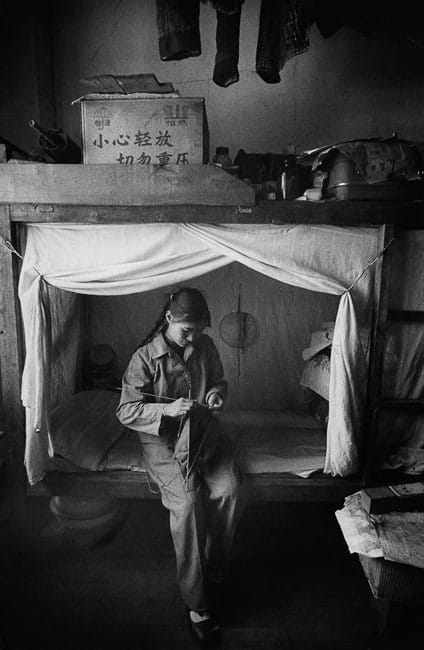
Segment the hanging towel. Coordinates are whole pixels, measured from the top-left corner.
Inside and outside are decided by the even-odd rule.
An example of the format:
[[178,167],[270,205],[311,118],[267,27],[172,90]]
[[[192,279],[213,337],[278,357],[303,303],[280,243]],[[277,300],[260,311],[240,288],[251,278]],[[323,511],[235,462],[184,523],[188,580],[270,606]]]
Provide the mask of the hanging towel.
[[277,83],[281,81],[279,73],[289,59],[307,50],[309,46],[309,39],[310,21],[307,10],[299,0],[288,0],[277,2],[273,0],[262,0],[256,56],[256,72],[266,83]]

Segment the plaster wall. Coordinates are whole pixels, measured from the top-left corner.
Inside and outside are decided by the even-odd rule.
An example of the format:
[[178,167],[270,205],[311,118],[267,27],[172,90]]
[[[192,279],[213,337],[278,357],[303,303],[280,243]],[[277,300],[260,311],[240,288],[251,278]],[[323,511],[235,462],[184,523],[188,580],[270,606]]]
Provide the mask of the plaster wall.
[[323,38],[316,27],[312,28],[309,51],[288,61],[281,74],[281,83],[268,85],[254,71],[260,7],[260,0],[244,0],[240,34],[240,81],[227,88],[220,88],[212,80],[215,51],[216,14],[210,5],[200,5],[201,56],[174,62],[162,62],[159,58],[155,0],[70,0],[53,6],[55,92],[58,123],[76,139],[80,138],[80,117],[78,107],[71,107],[71,101],[83,93],[80,78],[103,73],[125,74],[154,73],[160,82],[171,81],[183,96],[205,96],[212,155],[217,145],[229,145],[232,157],[241,148],[248,152],[280,152],[293,145],[303,150],[346,139],[374,136],[388,136],[395,131],[399,137],[422,140],[424,128],[423,104],[424,96],[424,78],[422,74],[424,51],[407,42],[383,36],[367,36],[345,27],[328,39]]
[[[213,339],[219,351],[229,385],[229,405],[234,408],[279,410],[283,409],[296,410],[301,407],[302,397],[299,382],[304,366],[302,350],[310,345],[310,332],[319,329],[322,322],[335,320],[339,297],[310,291],[283,284],[236,263],[234,263],[194,279],[187,284],[201,290],[207,299],[211,314],[212,324],[206,331]],[[124,372],[131,356],[138,346],[151,331],[169,295],[176,287],[168,287],[145,293],[122,296],[90,296],[88,300],[90,345],[109,343],[114,350],[118,375]],[[241,350],[227,344],[221,334],[220,323],[226,315],[237,310],[240,296],[240,310],[248,313],[256,320],[257,334],[252,345]]]
[[[65,2],[38,1],[35,5],[27,0],[3,0],[1,7],[0,72],[0,134],[26,149],[32,149],[37,142],[27,124],[33,116],[53,126],[56,110],[56,123],[78,141],[81,136],[79,108],[70,103],[84,91],[79,80],[83,77],[106,73],[124,74],[155,73],[159,81],[172,81],[183,96],[200,96],[205,98],[212,154],[217,145],[228,145],[233,157],[241,147],[250,152],[280,152],[294,145],[303,150],[346,139],[373,136],[388,136],[395,130],[400,137],[423,140],[423,120],[424,80],[422,73],[424,50],[404,40],[382,35],[367,36],[345,27],[326,40],[316,27],[312,27],[309,51],[288,61],[281,74],[281,82],[272,86],[263,82],[254,70],[260,7],[260,0],[245,0],[242,12],[240,39],[240,81],[225,89],[217,86],[212,80],[215,50],[216,15],[211,6],[201,4],[200,15],[202,55],[176,62],[162,62],[159,57],[155,2],[151,0],[69,0]],[[50,87],[52,72],[49,68],[49,54],[53,65],[54,89]],[[47,34],[53,33],[53,45],[50,52]]]
[[5,138],[28,153],[35,155],[39,154],[38,137],[28,124],[32,118],[47,126],[54,126],[55,118],[52,65],[49,34],[50,14],[48,0],[38,0],[37,4],[30,0],[1,0],[0,5],[0,137]]

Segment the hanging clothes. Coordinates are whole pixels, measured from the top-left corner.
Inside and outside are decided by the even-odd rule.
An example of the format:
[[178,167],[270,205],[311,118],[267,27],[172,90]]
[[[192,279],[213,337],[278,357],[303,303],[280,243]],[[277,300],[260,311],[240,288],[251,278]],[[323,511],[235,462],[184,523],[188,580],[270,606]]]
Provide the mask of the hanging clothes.
[[261,4],[259,29],[256,56],[256,73],[267,83],[277,83],[281,81],[279,73],[289,59],[306,51],[309,46],[309,34],[312,17],[308,5],[296,0],[289,0],[278,2],[271,0],[262,0]]
[[217,10],[216,47],[216,53],[213,80],[218,86],[227,87],[239,80],[238,64],[239,58],[239,37],[240,31],[241,9],[242,2],[238,2],[235,11],[231,13],[226,13],[221,10]]
[[[159,50],[161,61],[177,60],[201,55],[201,41],[199,25],[199,18],[200,0],[156,0],[156,11],[159,41]],[[216,11],[217,20],[216,35],[216,53],[213,80],[219,86],[226,87],[239,80],[238,66],[239,54],[239,40],[241,9],[244,0],[211,0],[210,3]]]
[[165,61],[174,60],[178,60],[189,57],[198,56],[201,54],[201,46],[199,26],[199,0],[156,0],[156,13],[159,41],[159,51],[161,60]]

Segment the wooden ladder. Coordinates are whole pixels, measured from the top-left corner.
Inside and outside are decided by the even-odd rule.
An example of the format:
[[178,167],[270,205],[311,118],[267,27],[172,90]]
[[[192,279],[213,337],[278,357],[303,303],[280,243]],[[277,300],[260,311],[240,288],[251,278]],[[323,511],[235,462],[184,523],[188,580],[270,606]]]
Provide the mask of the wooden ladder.
[[378,262],[375,279],[375,294],[373,309],[373,321],[370,345],[370,355],[367,390],[363,458],[363,470],[362,482],[364,486],[372,484],[375,472],[374,463],[374,452],[380,416],[383,412],[418,414],[424,412],[424,397],[420,399],[382,399],[382,384],[384,368],[384,362],[388,328],[389,322],[419,322],[424,323],[424,311],[390,309],[389,304],[392,274],[393,270],[391,244],[396,238],[398,231],[393,225],[380,226],[379,250],[387,249]]

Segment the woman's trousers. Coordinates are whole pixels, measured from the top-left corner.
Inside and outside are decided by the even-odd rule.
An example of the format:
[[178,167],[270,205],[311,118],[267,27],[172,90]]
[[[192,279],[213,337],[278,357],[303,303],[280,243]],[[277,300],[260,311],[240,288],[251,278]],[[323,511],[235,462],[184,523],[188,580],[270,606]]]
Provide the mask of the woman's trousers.
[[207,426],[197,426],[196,418],[190,417],[185,423],[177,441],[171,441],[165,436],[140,435],[143,445],[143,459],[147,472],[160,489],[162,502],[170,514],[170,529],[176,555],[178,581],[183,599],[190,610],[201,612],[208,609],[207,582],[225,577],[228,571],[232,544],[236,525],[240,515],[245,494],[244,480],[237,464],[232,443],[219,425],[215,417],[207,419]]

